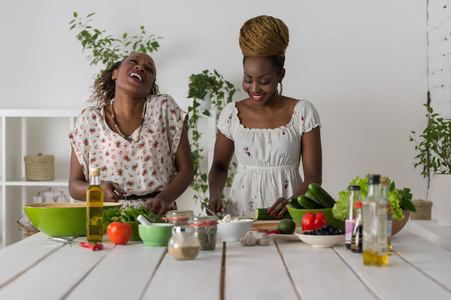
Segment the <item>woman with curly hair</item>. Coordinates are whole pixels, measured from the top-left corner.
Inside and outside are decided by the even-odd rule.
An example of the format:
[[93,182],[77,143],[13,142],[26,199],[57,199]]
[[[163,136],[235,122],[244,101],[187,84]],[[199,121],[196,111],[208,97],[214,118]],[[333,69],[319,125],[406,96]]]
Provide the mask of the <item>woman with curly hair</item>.
[[[234,216],[253,216],[256,208],[269,208],[269,212],[280,217],[286,212],[287,198],[296,197],[306,192],[311,182],[322,184],[322,156],[320,132],[320,120],[317,110],[309,101],[292,98],[284,95],[282,89],[282,82],[286,74],[284,66],[286,49],[289,41],[289,30],[282,20],[269,16],[259,16],[246,21],[240,31],[239,43],[243,54],[243,90],[248,93],[248,98],[238,102],[229,104],[223,109],[218,122],[218,133],[215,146],[213,163],[209,174],[210,208],[220,212],[223,208],[223,202],[220,196],[225,185],[229,165],[234,153],[238,162],[237,171],[226,204],[226,212]],[[300,172],[301,161],[303,170],[304,179],[302,179]]]
[[163,214],[168,210],[175,208],[175,200],[186,190],[193,178],[194,171],[188,138],[187,123],[187,115],[169,95],[159,93],[156,83],[156,69],[154,61],[148,54],[136,53],[114,64],[97,78],[93,86],[94,92],[89,101],[96,103],[82,111],[69,135],[72,147],[69,184],[69,191],[72,198],[79,200],[85,200],[86,191],[89,185],[89,167],[96,167],[101,169],[101,185],[104,191],[104,202],[120,202],[126,207],[132,206],[137,208],[147,205],[152,212]]

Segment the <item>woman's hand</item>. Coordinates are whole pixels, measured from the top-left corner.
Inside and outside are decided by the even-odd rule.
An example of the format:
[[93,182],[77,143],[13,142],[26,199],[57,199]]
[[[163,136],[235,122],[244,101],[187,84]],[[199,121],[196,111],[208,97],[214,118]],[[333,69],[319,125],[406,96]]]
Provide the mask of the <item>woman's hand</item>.
[[169,210],[170,210],[171,205],[166,202],[168,201],[166,201],[161,198],[157,196],[158,197],[153,198],[148,205],[149,210],[154,213],[161,215],[167,214],[165,213]]
[[103,190],[104,194],[104,202],[118,202],[122,197],[126,193],[123,191],[119,192],[121,193],[117,193],[113,192],[120,186],[116,183],[111,181],[101,181],[101,183],[100,184]]
[[280,197],[268,210],[269,213],[274,216],[275,214],[279,218],[283,216],[287,210],[286,206],[288,203],[288,199],[284,198],[285,197]]
[[[223,202],[221,198],[212,198],[214,199],[210,199],[208,206],[212,211],[217,212],[222,212],[223,206]],[[210,215],[212,214],[207,211],[207,214]]]

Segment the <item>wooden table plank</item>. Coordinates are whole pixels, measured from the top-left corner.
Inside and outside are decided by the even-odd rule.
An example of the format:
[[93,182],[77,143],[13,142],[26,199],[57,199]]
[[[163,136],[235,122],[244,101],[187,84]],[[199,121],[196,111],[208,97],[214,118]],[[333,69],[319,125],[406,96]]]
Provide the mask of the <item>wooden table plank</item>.
[[219,299],[221,267],[222,247],[220,243],[218,243],[215,250],[201,250],[195,260],[176,260],[167,252],[148,288],[143,295],[143,299],[172,299],[176,300],[187,299],[204,299],[206,300]]
[[286,300],[293,299],[299,299],[293,286],[276,247],[272,240],[270,246],[242,246],[239,242],[227,243],[226,250],[227,256],[226,260],[225,283],[225,299],[282,299]]
[[[354,253],[345,248],[336,248],[337,252],[342,258],[354,271],[360,279],[373,293],[378,299],[449,299],[450,293],[433,281],[424,276],[424,274],[397,255],[390,255],[388,265],[384,267],[364,266],[362,255]],[[400,231],[392,240],[393,249],[401,250],[398,241],[403,234]],[[409,243],[414,246],[417,241],[414,236],[410,236]],[[437,260],[434,264],[440,268],[441,263]],[[402,249],[402,251],[418,251],[414,249]],[[437,247],[433,247],[433,251],[442,249]]]
[[333,299],[376,299],[371,291],[366,288],[355,274],[336,252],[336,249],[343,249],[348,251],[343,243],[334,248],[316,248],[301,242],[298,243],[278,241],[278,245],[293,280],[295,286],[302,299],[325,299],[330,298],[333,294]]
[[439,226],[435,220],[408,220],[410,221],[406,224],[406,228],[410,231],[423,238],[430,241],[435,244],[451,252],[451,227],[447,226]]
[[64,246],[56,243],[49,243],[48,237],[42,233],[38,233],[19,242],[4,248],[0,250],[0,260],[1,264],[0,271],[0,289],[12,279],[18,276],[24,272],[31,266],[37,263],[62,247]]
[[424,239],[419,237],[412,233],[406,230],[402,230],[398,235],[394,236],[392,244],[394,250],[404,259],[432,279],[445,287],[451,294],[451,252],[444,249],[440,248]]
[[[25,273],[7,285],[0,289],[0,299],[60,299],[90,272],[105,256],[113,246],[110,242],[104,245],[104,250],[100,251],[96,251],[76,245],[65,245],[55,252],[41,261],[34,265]],[[48,240],[41,247],[54,247],[56,243]],[[14,261],[19,264],[20,259],[15,258]]]
[[[148,247],[139,242],[130,242],[125,245],[116,245],[107,254],[98,264],[68,296],[67,299],[88,299],[95,295],[101,294],[103,299],[139,299],[150,280],[153,273],[166,251],[166,247]],[[103,244],[106,245],[112,245],[110,241]],[[162,292],[160,296],[165,295]]]

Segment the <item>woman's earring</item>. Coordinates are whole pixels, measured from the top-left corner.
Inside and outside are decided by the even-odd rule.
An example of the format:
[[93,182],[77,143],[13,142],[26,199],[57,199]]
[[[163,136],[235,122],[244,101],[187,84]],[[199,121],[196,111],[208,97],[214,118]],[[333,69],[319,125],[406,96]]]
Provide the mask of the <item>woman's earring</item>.
[[282,82],[279,82],[280,86],[280,91],[277,92],[278,95],[282,95],[283,89],[283,87]]

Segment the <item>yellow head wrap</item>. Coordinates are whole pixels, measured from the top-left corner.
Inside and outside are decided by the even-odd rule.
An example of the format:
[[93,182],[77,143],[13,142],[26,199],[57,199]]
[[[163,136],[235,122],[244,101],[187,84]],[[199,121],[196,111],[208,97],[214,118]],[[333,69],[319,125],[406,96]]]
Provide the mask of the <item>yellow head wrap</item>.
[[274,56],[279,64],[283,67],[285,59],[285,51],[289,42],[289,32],[288,28],[282,20],[269,16],[258,16],[245,22],[240,31],[239,41],[240,47],[244,56]]

